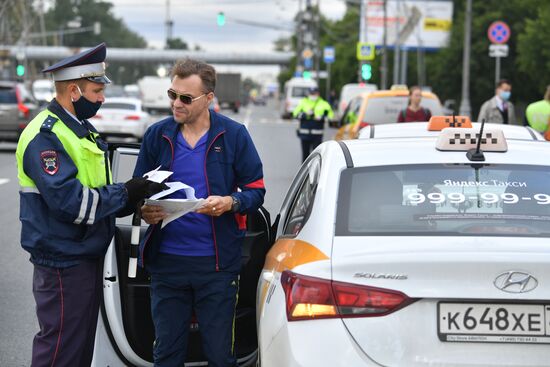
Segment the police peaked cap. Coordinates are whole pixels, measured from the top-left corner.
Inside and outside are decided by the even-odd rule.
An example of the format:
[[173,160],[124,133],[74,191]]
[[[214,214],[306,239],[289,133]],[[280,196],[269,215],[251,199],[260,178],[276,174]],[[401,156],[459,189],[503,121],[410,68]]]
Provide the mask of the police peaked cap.
[[105,66],[104,61],[106,57],[106,43],[102,43],[92,48],[62,60],[41,71],[47,73],[52,72],[54,81],[60,81],[80,79],[86,79],[95,83],[108,84],[112,82],[109,79],[105,74]]

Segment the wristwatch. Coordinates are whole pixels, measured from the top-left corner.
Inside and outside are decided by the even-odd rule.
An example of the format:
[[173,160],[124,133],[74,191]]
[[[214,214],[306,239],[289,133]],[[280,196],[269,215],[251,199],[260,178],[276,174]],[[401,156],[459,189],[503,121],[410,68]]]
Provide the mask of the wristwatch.
[[240,204],[241,204],[239,199],[235,196],[231,195],[232,201],[231,211],[236,213],[237,212],[238,212],[240,208]]

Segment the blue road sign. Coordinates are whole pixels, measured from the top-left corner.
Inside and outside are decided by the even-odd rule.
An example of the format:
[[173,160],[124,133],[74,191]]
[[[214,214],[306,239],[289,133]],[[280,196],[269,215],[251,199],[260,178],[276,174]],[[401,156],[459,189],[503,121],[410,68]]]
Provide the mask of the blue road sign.
[[313,64],[312,58],[305,58],[304,61],[304,66],[307,70],[308,69],[312,68]]
[[334,47],[330,46],[326,46],[324,49],[323,56],[324,54],[324,62],[327,63],[334,63],[335,59],[335,51]]

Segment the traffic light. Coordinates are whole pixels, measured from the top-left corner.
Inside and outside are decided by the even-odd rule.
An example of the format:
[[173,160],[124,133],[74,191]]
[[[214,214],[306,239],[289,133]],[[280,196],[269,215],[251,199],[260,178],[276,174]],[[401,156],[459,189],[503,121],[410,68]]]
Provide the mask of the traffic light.
[[21,64],[18,64],[16,68],[16,74],[19,78],[20,77],[24,76],[25,72],[25,66]]
[[218,12],[217,17],[217,25],[221,27],[222,26],[225,24],[225,16],[224,12]]
[[372,67],[370,64],[366,63],[361,66],[361,75],[362,79],[367,81],[371,79],[372,75]]

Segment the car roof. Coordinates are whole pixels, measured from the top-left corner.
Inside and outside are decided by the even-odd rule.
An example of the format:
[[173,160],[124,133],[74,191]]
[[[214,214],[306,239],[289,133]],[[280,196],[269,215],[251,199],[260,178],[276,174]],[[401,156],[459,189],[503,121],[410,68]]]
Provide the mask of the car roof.
[[141,104],[141,100],[137,98],[129,97],[109,97],[105,99],[105,103],[120,103],[137,104]]
[[[411,123],[398,123],[392,124],[370,125],[365,127],[359,131],[358,139],[367,139],[398,138],[436,137],[441,133],[438,131],[428,131],[428,122],[415,122]],[[515,125],[510,125],[486,123],[485,127],[492,128],[497,128],[502,130],[507,139],[539,140],[544,142],[542,135],[530,127]],[[479,130],[482,123],[472,123],[472,127]]]
[[[363,93],[362,96],[369,99],[373,98],[396,97],[409,97],[409,90],[379,90],[378,91],[374,91],[367,93]],[[423,91],[421,94],[423,98],[435,99],[439,100],[436,94],[431,92]]]
[[[348,167],[380,166],[439,163],[445,164],[452,163],[473,164],[466,156],[466,151],[440,151],[436,149],[436,140],[432,135],[422,137],[402,137],[346,140],[340,141],[327,141],[317,148],[323,158],[325,168],[332,174]],[[517,139],[507,138],[508,148],[506,152],[484,152],[486,160],[482,163],[537,165],[550,166],[550,162],[547,158],[550,154],[550,144],[543,140],[523,139]]]

